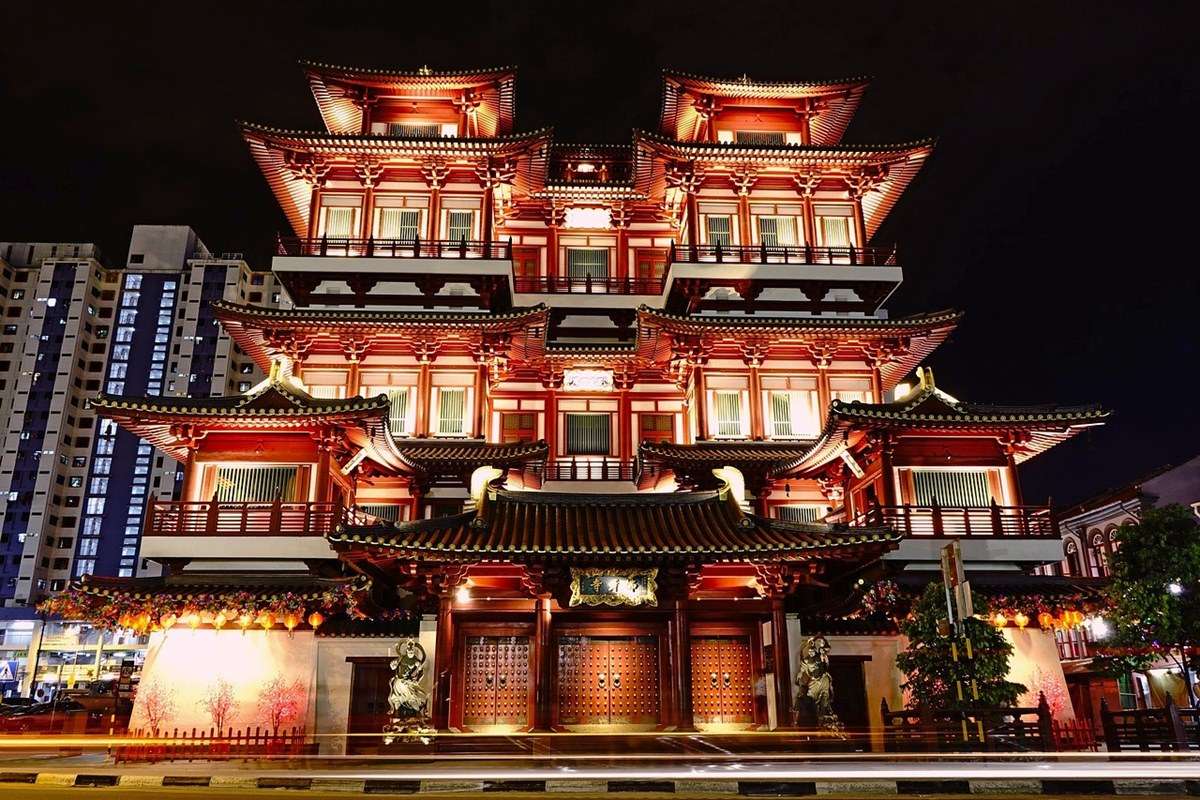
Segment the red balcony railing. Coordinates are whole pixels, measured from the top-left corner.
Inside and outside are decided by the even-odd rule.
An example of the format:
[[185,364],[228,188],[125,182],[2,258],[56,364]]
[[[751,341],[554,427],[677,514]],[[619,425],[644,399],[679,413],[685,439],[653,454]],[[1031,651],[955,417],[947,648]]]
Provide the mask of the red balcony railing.
[[576,481],[585,480],[632,481],[634,476],[634,462],[607,458],[585,459],[575,459],[550,461],[540,468],[542,481]]
[[277,236],[277,255],[284,256],[384,257],[389,258],[490,259],[511,260],[511,243],[507,241],[392,239],[331,237],[309,238]]
[[165,501],[152,500],[146,511],[145,536],[322,536],[332,531],[339,522],[366,524],[373,518],[363,512],[346,509],[339,504],[327,502],[281,502]]
[[1057,537],[1058,532],[1048,506],[1002,506],[993,504],[989,506],[946,506],[938,505],[924,506],[908,505],[875,507],[855,517],[850,524],[856,526],[887,526],[906,536],[944,536],[948,537],[989,536]]
[[672,244],[669,255],[670,263],[705,262],[739,264],[850,265],[877,266],[893,265],[897,263],[895,246],[875,247],[821,247],[804,245],[790,246],[744,245],[702,245]]
[[514,290],[519,293],[544,293],[548,294],[561,293],[607,294],[624,295],[658,295],[662,293],[664,281],[657,278],[651,279],[604,277],[589,277],[581,278],[554,276],[550,277],[515,277],[514,282]]

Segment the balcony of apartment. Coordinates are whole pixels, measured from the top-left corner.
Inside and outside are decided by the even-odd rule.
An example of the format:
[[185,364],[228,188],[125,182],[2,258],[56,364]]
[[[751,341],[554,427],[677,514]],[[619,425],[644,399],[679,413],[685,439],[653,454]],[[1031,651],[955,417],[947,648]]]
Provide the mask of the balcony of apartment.
[[175,501],[151,500],[147,507],[143,525],[142,556],[152,559],[198,561],[227,560],[297,560],[334,557],[325,538],[338,524],[369,524],[373,518],[361,511],[347,509],[337,503],[325,502],[249,501]]
[[[912,505],[876,506],[846,521],[851,526],[886,526],[904,536],[899,548],[884,558],[910,562],[939,562],[941,549],[949,539],[960,541],[964,560],[990,564],[1002,568],[1005,563],[1026,566],[1047,563],[1061,558],[1061,538],[1049,505],[999,505],[994,503],[984,506],[944,505],[935,503],[930,505]],[[832,515],[829,521],[843,521]]]
[[903,280],[895,246],[868,247],[793,245],[726,245],[718,244],[677,244],[670,247],[666,285],[666,307],[673,312],[776,310],[873,313],[881,306]]
[[512,305],[512,249],[510,241],[391,239],[332,237],[305,238],[279,235],[273,267],[295,302],[302,305],[413,306],[428,308],[479,308],[483,310],[504,310]]

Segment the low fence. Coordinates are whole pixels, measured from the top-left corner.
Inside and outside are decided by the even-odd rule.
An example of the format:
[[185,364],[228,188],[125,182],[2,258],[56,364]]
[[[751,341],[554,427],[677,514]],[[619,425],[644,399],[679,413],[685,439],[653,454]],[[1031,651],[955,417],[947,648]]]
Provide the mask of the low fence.
[[1128,709],[1110,710],[1106,699],[1101,699],[1100,708],[1101,724],[1107,749],[1111,752],[1128,751],[1177,751],[1200,750],[1200,708],[1178,708],[1169,696],[1164,707],[1155,709]]
[[891,711],[885,699],[881,702],[885,752],[956,752],[965,751],[1054,752],[1057,746],[1050,709],[1043,695],[1039,694],[1039,704],[1034,707],[971,707],[958,712],[933,712],[926,707]]
[[157,732],[140,729],[130,732],[129,738],[137,739],[146,738],[146,743],[121,745],[115,748],[115,762],[152,762],[176,760],[220,760],[315,754],[316,745],[310,742],[302,728],[274,731],[256,727],[254,729],[229,729],[223,734],[213,728],[207,731],[194,729]]

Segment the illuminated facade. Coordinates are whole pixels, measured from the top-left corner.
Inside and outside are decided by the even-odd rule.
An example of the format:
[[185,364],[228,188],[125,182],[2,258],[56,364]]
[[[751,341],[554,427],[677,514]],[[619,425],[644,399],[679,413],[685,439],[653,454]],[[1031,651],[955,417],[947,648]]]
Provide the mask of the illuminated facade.
[[[933,150],[929,141],[887,145],[840,142],[867,82],[774,83],[666,73],[659,130],[635,133],[630,146],[562,144],[548,131],[516,132],[513,70],[392,72],[307,64],[304,69],[328,130],[304,133],[245,123],[242,133],[292,229],[279,238],[273,271],[296,305],[286,311],[222,301],[213,310],[234,343],[271,376],[247,393],[218,400],[99,396],[95,410],[186,464],[181,498],[149,502],[142,551],[169,570],[153,582],[84,581],[77,597],[153,629],[164,610],[199,627],[222,627],[236,592],[263,628],[290,618],[291,641],[312,641],[318,691],[312,728],[322,733],[375,732],[388,650],[401,632],[419,633],[430,655],[431,716],[439,728],[486,730],[765,728],[792,725],[793,664],[802,637],[821,632],[830,638],[842,720],[877,732],[880,700],[899,707],[895,629],[855,616],[864,588],[887,576],[918,588],[934,572],[943,543],[957,538],[971,573],[1012,595],[1012,577],[1059,557],[1061,544],[1047,509],[1025,503],[1017,465],[1106,418],[1096,407],[1000,406],[959,401],[917,368],[953,331],[961,315],[950,310],[893,319],[882,308],[904,276],[896,250],[871,238]],[[1021,655],[1035,664],[1048,639],[1033,625]],[[344,619],[330,588],[351,596],[367,620]],[[162,651],[187,644],[158,633]]]

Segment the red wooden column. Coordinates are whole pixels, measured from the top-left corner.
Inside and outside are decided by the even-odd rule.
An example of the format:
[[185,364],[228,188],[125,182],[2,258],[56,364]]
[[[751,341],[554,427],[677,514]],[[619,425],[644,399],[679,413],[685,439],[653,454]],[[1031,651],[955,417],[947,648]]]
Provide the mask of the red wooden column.
[[416,406],[414,422],[414,431],[419,438],[429,435],[429,417],[431,398],[431,380],[430,367],[428,363],[421,363],[419,369],[416,393]]
[[432,710],[432,724],[436,730],[446,730],[449,726],[449,713],[452,688],[454,640],[453,619],[453,587],[443,586],[439,599],[436,635],[434,674],[434,692]]
[[696,731],[693,713],[691,675],[691,646],[690,623],[688,608],[687,586],[685,581],[679,588],[679,592],[674,601],[673,615],[671,620],[672,648],[675,654],[673,666],[673,680],[677,705],[677,731]]
[[700,243],[699,238],[699,219],[698,204],[695,191],[689,191],[686,196],[686,227],[688,242],[689,245],[697,245]]
[[707,395],[702,366],[696,366],[693,371],[693,398],[694,412],[697,423],[697,430],[696,439],[701,440],[709,439],[707,411]]
[[855,247],[860,248],[866,247],[867,237],[863,212],[861,195],[857,195],[852,198],[853,216],[856,238]]
[[619,394],[618,431],[619,440],[618,445],[618,459],[623,462],[633,460],[633,437],[631,399],[630,392],[626,389],[622,389]]
[[792,680],[784,598],[782,592],[773,592],[771,598],[771,619],[776,719],[778,728],[793,728],[792,711]]
[[552,597],[548,594],[539,594],[536,600],[535,607],[534,670],[535,706],[533,729],[539,731],[551,731],[553,701],[551,693],[554,657],[551,633],[551,607]]
[[763,415],[763,395],[761,375],[757,364],[751,364],[749,368],[749,392],[750,398],[749,415],[751,439],[765,439],[765,431]]

